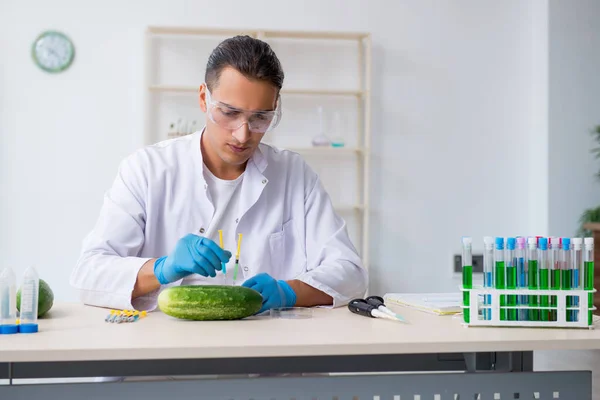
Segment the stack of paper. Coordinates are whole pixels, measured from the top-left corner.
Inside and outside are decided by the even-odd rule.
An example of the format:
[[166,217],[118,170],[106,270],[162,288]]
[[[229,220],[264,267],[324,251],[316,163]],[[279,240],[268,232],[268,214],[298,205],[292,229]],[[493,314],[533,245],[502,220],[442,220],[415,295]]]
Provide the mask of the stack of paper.
[[384,295],[385,302],[391,304],[397,304],[421,310],[422,311],[438,315],[448,315],[457,314],[462,312],[461,303],[461,292],[455,293],[388,293]]

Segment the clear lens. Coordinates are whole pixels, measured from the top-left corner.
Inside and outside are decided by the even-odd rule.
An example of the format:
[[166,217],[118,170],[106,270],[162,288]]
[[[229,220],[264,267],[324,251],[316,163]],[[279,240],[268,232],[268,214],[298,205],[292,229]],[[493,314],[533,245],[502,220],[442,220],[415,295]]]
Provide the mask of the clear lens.
[[222,104],[211,99],[210,93],[207,89],[207,112],[210,120],[224,129],[235,130],[247,123],[251,132],[260,133],[264,133],[273,129],[277,126],[281,118],[280,105],[280,99],[278,99],[276,111],[248,111],[235,109]]

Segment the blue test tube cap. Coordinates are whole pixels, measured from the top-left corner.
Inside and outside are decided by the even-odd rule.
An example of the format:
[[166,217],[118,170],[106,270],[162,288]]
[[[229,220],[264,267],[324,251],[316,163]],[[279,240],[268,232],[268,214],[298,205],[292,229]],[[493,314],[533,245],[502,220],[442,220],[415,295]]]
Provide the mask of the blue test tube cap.
[[538,242],[538,246],[540,250],[547,250],[548,246],[548,238],[542,237],[543,238],[539,238]]
[[15,324],[8,324],[6,325],[0,325],[0,334],[14,334],[18,333],[18,326]]
[[19,327],[19,332],[22,333],[34,333],[38,332],[38,324],[31,323],[29,324],[20,324]]
[[570,238],[562,238],[562,246],[563,250],[570,250]]
[[496,237],[495,240],[495,245],[496,249],[501,250],[505,249],[504,248],[504,238],[502,237]]
[[507,239],[507,243],[506,241],[507,250],[515,250],[516,243],[516,239],[514,237],[510,237],[508,238]]

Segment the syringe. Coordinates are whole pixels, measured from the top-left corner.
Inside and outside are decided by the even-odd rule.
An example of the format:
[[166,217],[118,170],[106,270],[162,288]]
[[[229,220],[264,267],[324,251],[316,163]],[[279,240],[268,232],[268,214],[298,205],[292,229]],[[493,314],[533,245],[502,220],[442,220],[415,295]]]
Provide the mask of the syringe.
[[16,277],[13,271],[10,267],[6,267],[0,274],[0,334],[13,334],[18,332],[18,327],[16,323]]

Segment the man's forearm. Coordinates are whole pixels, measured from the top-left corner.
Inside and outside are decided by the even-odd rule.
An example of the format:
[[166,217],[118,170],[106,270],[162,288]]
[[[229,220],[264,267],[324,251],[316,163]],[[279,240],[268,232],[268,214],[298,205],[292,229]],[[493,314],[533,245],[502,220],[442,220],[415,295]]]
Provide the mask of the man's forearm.
[[142,296],[155,290],[159,288],[160,284],[154,273],[154,264],[157,259],[151,259],[145,263],[139,271],[137,277],[136,283],[135,283],[132,295],[132,299]]
[[302,307],[308,307],[325,305],[329,305],[333,304],[333,298],[325,293],[301,281],[297,280],[292,280],[287,282],[296,294],[296,302],[295,306]]

